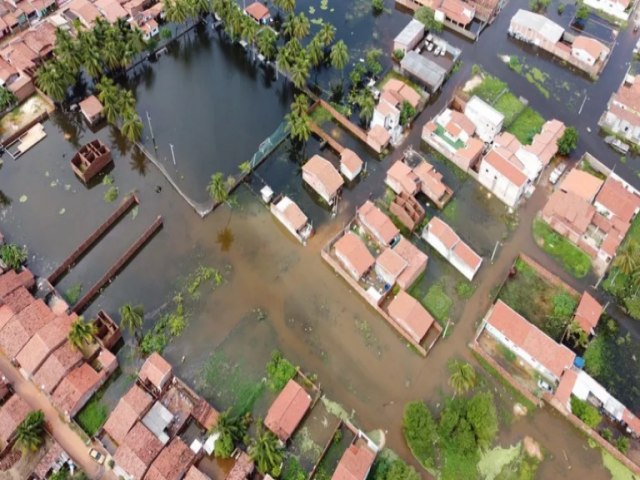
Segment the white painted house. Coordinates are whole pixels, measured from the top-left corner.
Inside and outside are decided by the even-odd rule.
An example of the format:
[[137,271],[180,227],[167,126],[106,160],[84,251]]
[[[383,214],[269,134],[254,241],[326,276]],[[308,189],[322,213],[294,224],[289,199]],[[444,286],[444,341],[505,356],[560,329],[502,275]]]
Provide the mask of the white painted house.
[[610,52],[610,49],[596,39],[584,36],[585,35],[578,35],[573,42],[571,49],[571,55],[575,58],[592,66],[598,61],[600,60],[604,61]]
[[379,102],[374,111],[371,123],[371,128],[377,126],[381,126],[390,134],[392,143],[398,140],[402,132],[402,128],[400,124],[400,110],[393,105],[385,98],[381,97]]
[[584,4],[592,8],[600,10],[608,14],[625,21],[629,19],[631,9],[629,7],[633,0],[584,0]]
[[425,34],[425,25],[421,22],[413,18],[394,39],[394,51],[401,51],[404,53],[415,48],[418,44]]
[[483,158],[479,166],[478,181],[486,188],[496,195],[496,197],[511,208],[515,208],[524,195],[529,182],[526,173],[510,160],[511,154],[503,149],[498,148],[494,148],[487,153]]
[[504,115],[476,96],[474,96],[466,103],[464,111],[464,115],[469,118],[476,128],[476,135],[486,143],[493,141],[494,137],[501,131],[504,120]]

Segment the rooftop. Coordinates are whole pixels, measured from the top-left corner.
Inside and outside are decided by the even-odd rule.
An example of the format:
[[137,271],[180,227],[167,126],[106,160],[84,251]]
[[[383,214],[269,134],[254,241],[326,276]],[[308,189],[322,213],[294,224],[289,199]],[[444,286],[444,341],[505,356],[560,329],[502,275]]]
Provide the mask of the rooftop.
[[406,45],[410,44],[416,37],[420,35],[424,35],[425,29],[425,25],[421,22],[415,19],[411,19],[410,21],[396,37],[395,36],[394,42],[399,43]]
[[116,407],[111,413],[104,426],[105,432],[118,444],[122,442],[129,431],[134,425],[148,409],[153,401],[152,397],[135,383],[124,396],[119,401]]
[[1,447],[4,448],[12,437],[20,423],[25,419],[28,414],[32,409],[18,394],[14,394],[9,399],[0,409],[0,440],[2,443]]
[[264,421],[265,425],[281,440],[286,442],[291,436],[307,412],[311,405],[311,397],[300,385],[293,380],[289,380],[286,386],[280,393],[271,406],[268,411]]
[[38,299],[32,303],[19,313],[13,316],[11,320],[0,330],[0,347],[7,357],[11,358],[15,358],[20,351],[34,334],[54,318],[54,314],[42,300]]
[[159,354],[155,352],[149,356],[141,368],[138,375],[142,382],[149,382],[154,387],[159,390],[162,390],[172,375],[172,366]]
[[393,223],[390,218],[371,202],[368,200],[358,209],[357,214],[359,219],[364,225],[368,229],[384,243],[388,246],[399,234],[399,230]]
[[48,355],[65,342],[72,322],[72,317],[65,315],[54,317],[52,321],[42,327],[27,343],[17,355],[16,359],[21,368],[30,374],[34,373],[46,359]]
[[640,197],[627,190],[621,182],[609,176],[596,197],[595,202],[603,206],[624,223],[630,223],[633,218],[640,207]]
[[589,334],[594,332],[594,330],[598,323],[599,319],[602,314],[604,309],[595,298],[592,297],[589,293],[585,291],[582,296],[575,313],[575,320],[585,332]]
[[195,454],[180,438],[176,437],[162,450],[153,462],[145,476],[145,480],[181,480],[195,459]]
[[580,169],[573,168],[566,176],[559,186],[559,189],[568,193],[572,193],[591,203],[602,186],[604,181]]
[[383,269],[391,276],[396,280],[407,266],[407,262],[396,252],[390,248],[386,248],[376,259],[376,266]]
[[401,61],[401,68],[417,78],[433,90],[437,90],[443,83],[447,73],[445,69],[432,60],[412,50],[407,52]]
[[585,51],[592,57],[596,59],[599,59],[601,55],[609,50],[604,44],[597,40],[593,38],[582,35],[577,35],[572,45],[572,49],[581,49]]
[[330,196],[335,195],[343,185],[344,181],[341,175],[333,166],[330,162],[319,155],[315,155],[302,166],[303,173],[309,174],[315,177],[319,181]]
[[117,466],[134,478],[138,479],[142,479],[147,470],[164,446],[143,424],[138,421],[126,436],[123,442],[117,449],[113,458]]
[[351,232],[346,232],[334,245],[336,255],[348,262],[358,275],[358,278],[362,277],[374,264],[375,260],[361,239],[355,234]]
[[351,444],[344,453],[332,477],[332,480],[365,480],[375,459],[375,453],[363,444]]
[[84,363],[73,370],[65,377],[54,391],[52,398],[52,402],[59,410],[68,414],[72,415],[88,400],[87,395],[93,393],[102,381],[102,377],[88,363]]
[[79,106],[82,112],[86,117],[90,119],[102,113],[103,107],[101,103],[95,95],[91,95],[86,98],[79,103]]
[[36,372],[33,379],[34,383],[47,393],[52,393],[55,388],[69,371],[76,366],[82,361],[82,354],[67,341],[50,355]]
[[528,179],[525,173],[512,163],[499,154],[496,149],[491,149],[485,156],[483,160],[493,167],[497,171],[517,187],[521,188],[527,183]]
[[389,315],[418,343],[422,341],[430,327],[434,324],[434,319],[417,300],[401,289],[396,296],[391,301],[388,306]]
[[527,29],[535,31],[548,42],[553,43],[557,43],[562,37],[564,30],[561,26],[544,16],[527,10],[520,9],[511,19],[511,24],[516,23],[527,27]]
[[261,21],[271,16],[268,8],[265,5],[258,1],[256,1],[246,7],[245,12],[257,21]]

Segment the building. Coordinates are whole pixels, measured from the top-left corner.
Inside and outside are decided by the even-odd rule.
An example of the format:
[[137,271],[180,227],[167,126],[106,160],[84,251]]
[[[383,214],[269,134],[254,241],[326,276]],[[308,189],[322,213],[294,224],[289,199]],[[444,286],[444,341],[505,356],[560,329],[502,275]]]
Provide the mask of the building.
[[255,469],[254,463],[249,455],[243,451],[240,452],[235,459],[235,462],[232,468],[226,476],[225,480],[246,480],[250,479]]
[[412,49],[405,54],[400,63],[403,74],[411,76],[421,83],[426,86],[430,93],[434,93],[438,91],[444,82],[448,73],[448,71],[437,63]]
[[347,232],[335,243],[334,247],[336,256],[343,266],[355,280],[360,280],[371,268],[375,262],[374,258],[360,238],[355,234],[351,232]]
[[381,96],[379,101],[374,111],[370,126],[372,130],[375,127],[382,127],[387,131],[390,138],[390,142],[393,143],[398,141],[402,132],[402,126],[400,122],[401,110],[393,103]]
[[0,408],[0,449],[4,449],[13,438],[20,424],[27,416],[31,411],[30,405],[17,394],[13,394]]
[[41,366],[51,353],[63,344],[67,340],[67,336],[71,325],[74,319],[66,315],[58,316],[38,330],[35,334],[26,344],[17,355],[16,360],[21,372],[26,378],[30,378]]
[[367,144],[371,146],[377,153],[381,153],[389,144],[391,140],[391,135],[382,125],[378,124],[376,125],[372,125],[367,134]]
[[408,264],[400,255],[390,248],[386,248],[375,260],[375,268],[376,274],[386,282],[390,286],[395,285],[396,281],[403,271],[407,268]]
[[146,480],[181,480],[192,465],[196,458],[195,454],[180,438],[176,437],[163,449],[160,452],[151,465],[144,478]]
[[149,409],[154,399],[138,385],[134,384],[125,395],[121,398],[104,425],[103,430],[116,444],[122,443],[128,433]]
[[113,470],[116,475],[127,480],[137,480],[142,479],[149,468],[162,449],[163,445],[158,438],[154,435],[141,423],[137,422],[125,437],[123,442],[117,449],[113,457],[115,464]]
[[70,21],[79,20],[85,28],[90,29],[94,26],[96,19],[103,17],[95,6],[88,0],[72,0],[67,6],[63,13]]
[[96,0],[94,4],[103,17],[110,23],[116,23],[120,19],[126,19],[129,17],[129,13],[123,8],[118,0]]
[[557,384],[565,371],[572,366],[576,355],[565,346],[557,343],[499,299],[488,313],[483,322],[484,330],[550,382]]
[[487,153],[480,162],[478,176],[478,181],[486,188],[496,195],[496,197],[508,206],[515,209],[523,197],[529,184],[529,180],[527,176],[511,159],[511,154],[501,149],[494,148]]
[[103,117],[103,107],[101,103],[96,96],[92,95],[83,100],[79,103],[79,107],[85,119],[90,126],[97,124]]
[[332,477],[332,480],[366,480],[376,457],[376,453],[363,442],[358,440],[346,449],[341,458]]
[[413,197],[403,192],[394,197],[389,207],[390,213],[396,217],[400,223],[406,227],[409,231],[413,232],[422,221],[426,214],[425,210],[418,201]]
[[290,380],[272,404],[268,411],[264,421],[265,426],[275,434],[281,441],[285,442],[291,437],[311,406],[312,401],[311,397],[295,380]]
[[577,35],[571,46],[571,55],[578,60],[583,62],[593,67],[597,61],[605,61],[610,51],[606,46],[597,40],[583,35]]
[[302,179],[306,183],[330,205],[333,205],[339,194],[344,184],[344,181],[339,173],[329,161],[319,155],[314,155],[311,159],[306,162],[302,168]]
[[111,150],[99,138],[94,140],[82,146],[71,159],[71,166],[74,172],[85,184],[89,182],[99,173],[110,164],[112,163]]
[[422,233],[422,238],[434,248],[461,273],[469,280],[473,280],[482,263],[482,258],[476,253],[464,242],[459,237],[450,226],[437,217],[433,217]]
[[400,290],[396,296],[390,301],[387,307],[388,314],[396,323],[400,325],[405,332],[409,334],[412,339],[419,344],[423,341],[428,331],[434,324],[434,319],[424,307],[414,298],[403,290]]
[[419,43],[425,35],[425,27],[423,23],[413,18],[395,38],[394,41],[393,48],[394,52],[399,51],[403,52],[404,55],[409,51],[413,50]]
[[345,148],[340,154],[340,172],[347,180],[352,181],[356,179],[361,172],[363,168],[364,163],[360,157],[353,151],[349,149]]
[[582,296],[574,315],[574,321],[589,335],[595,334],[595,329],[604,310],[601,304],[587,292],[585,291]]
[[0,331],[0,348],[8,358],[13,360],[36,332],[54,319],[55,315],[42,300],[37,299],[17,314],[13,315]]
[[269,9],[265,5],[258,1],[255,1],[245,8],[245,13],[259,24],[264,25],[271,23],[271,17]]
[[607,109],[599,121],[599,125],[605,129],[621,137],[626,140],[635,144],[640,144],[640,81],[637,76],[627,74],[619,88],[610,98]]
[[409,166],[401,160],[397,160],[388,170],[385,179],[385,184],[394,191],[398,195],[403,192],[411,196],[415,196],[419,190],[419,181],[417,176]]
[[[488,143],[492,142],[495,136],[502,130],[504,119],[504,115],[476,96],[473,96],[466,104],[464,108],[464,115],[472,122],[475,127],[475,133],[483,142]],[[458,118],[459,122],[462,119]]]
[[440,208],[451,198],[453,192],[443,181],[443,176],[429,163],[424,160],[419,160],[416,165],[412,168],[404,160],[397,160],[386,173],[385,182],[396,194],[406,193],[407,195],[414,196],[420,191],[424,194]]
[[161,393],[167,386],[173,376],[172,367],[160,354],[153,352],[146,360],[139,372],[139,380],[157,394]]
[[306,242],[313,232],[313,228],[308,218],[295,202],[286,196],[282,196],[281,198],[271,203],[270,208],[271,213],[302,243],[306,245]]
[[417,247],[402,235],[399,240],[393,248],[393,251],[401,257],[406,262],[406,266],[399,275],[396,280],[397,285],[404,290],[408,290],[426,269],[428,261],[428,256]]
[[584,0],[584,4],[594,9],[599,10],[622,21],[627,21],[631,13],[633,3],[632,0]]
[[475,10],[471,4],[458,0],[442,0],[439,7],[437,8],[436,12],[440,13],[450,22],[461,28],[467,28],[475,17]]
[[384,246],[390,246],[396,242],[399,238],[400,233],[398,229],[393,223],[390,218],[386,215],[372,202],[368,200],[357,210],[357,219],[375,239],[379,243]]
[[44,362],[40,368],[38,369],[33,377],[33,382],[44,392],[51,394],[69,372],[80,365],[83,360],[82,354],[67,341],[53,352]]
[[184,480],[212,480],[212,479],[201,471],[196,467],[195,466],[191,466],[187,472],[184,478]]
[[558,189],[566,193],[571,193],[582,199],[589,203],[592,203],[605,182],[603,180],[583,170],[575,168],[568,173],[558,187]]

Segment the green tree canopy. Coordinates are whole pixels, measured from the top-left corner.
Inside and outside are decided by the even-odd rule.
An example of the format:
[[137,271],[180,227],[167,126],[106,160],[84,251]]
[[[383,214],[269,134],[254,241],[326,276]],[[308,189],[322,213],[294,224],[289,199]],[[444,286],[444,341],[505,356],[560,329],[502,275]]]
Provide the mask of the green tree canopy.
[[30,412],[17,428],[16,435],[16,443],[23,453],[34,452],[38,450],[44,441],[44,432],[45,420],[44,413],[40,410]]
[[403,433],[406,441],[412,452],[424,467],[428,469],[433,468],[435,464],[436,448],[438,440],[437,426],[427,406],[421,401],[408,403],[405,407],[403,417]]
[[573,127],[567,127],[564,132],[562,136],[557,140],[558,152],[561,155],[566,156],[572,153],[576,149],[578,141],[579,135],[577,130]]

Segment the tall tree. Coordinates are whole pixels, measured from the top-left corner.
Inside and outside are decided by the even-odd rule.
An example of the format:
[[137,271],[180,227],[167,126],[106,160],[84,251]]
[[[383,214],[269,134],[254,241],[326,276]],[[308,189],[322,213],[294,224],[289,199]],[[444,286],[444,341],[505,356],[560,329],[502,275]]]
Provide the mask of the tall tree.
[[335,37],[336,31],[335,27],[332,24],[324,22],[322,25],[317,35],[319,39],[322,43],[324,47],[328,47],[333,41]]
[[349,54],[348,49],[344,41],[340,40],[334,44],[331,49],[330,56],[332,67],[342,72],[347,65],[349,61]]
[[613,262],[613,264],[619,271],[625,275],[631,275],[640,265],[640,249],[638,244],[634,241],[629,241],[623,248],[619,250]]
[[140,139],[144,127],[142,121],[136,111],[132,109],[128,109],[123,112],[122,124],[120,129],[122,133],[129,141],[134,142]]
[[277,41],[277,36],[273,30],[269,28],[262,28],[257,36],[256,43],[259,52],[269,61],[273,60],[275,58],[277,51],[276,45]]
[[36,452],[42,444],[44,440],[44,432],[45,420],[44,413],[40,410],[29,412],[26,417],[19,425],[16,431],[16,443],[23,453]]
[[290,14],[291,13],[295,10],[296,2],[295,0],[273,0],[273,3],[278,9],[286,14]]
[[84,321],[83,317],[80,317],[71,324],[67,337],[72,346],[78,349],[85,345],[87,345],[92,342],[94,336],[97,332],[95,325],[92,323]]
[[366,89],[358,96],[358,105],[360,109],[359,115],[361,120],[368,126],[373,116],[375,108],[375,100],[370,90]]
[[469,363],[453,360],[448,366],[450,374],[449,380],[449,384],[453,389],[456,395],[463,394],[467,392],[475,386],[476,382],[476,374],[474,368]]
[[240,441],[246,436],[247,432],[248,423],[245,418],[238,417],[232,415],[230,410],[226,410],[219,415],[216,425],[212,429],[211,433],[216,433],[219,435],[214,447],[214,453],[217,458],[229,458],[235,449],[235,444]]
[[281,472],[281,467],[283,460],[283,451],[278,439],[273,433],[263,428],[259,422],[256,434],[256,438],[252,439],[248,451],[251,458],[255,463],[258,471],[264,475],[269,474],[277,478]]
[[140,304],[134,306],[128,303],[119,308],[120,318],[120,327],[126,329],[138,339],[144,320],[144,307]]
[[290,69],[291,80],[297,89],[303,89],[306,85],[309,76],[310,64],[309,59],[305,51],[297,59]]

